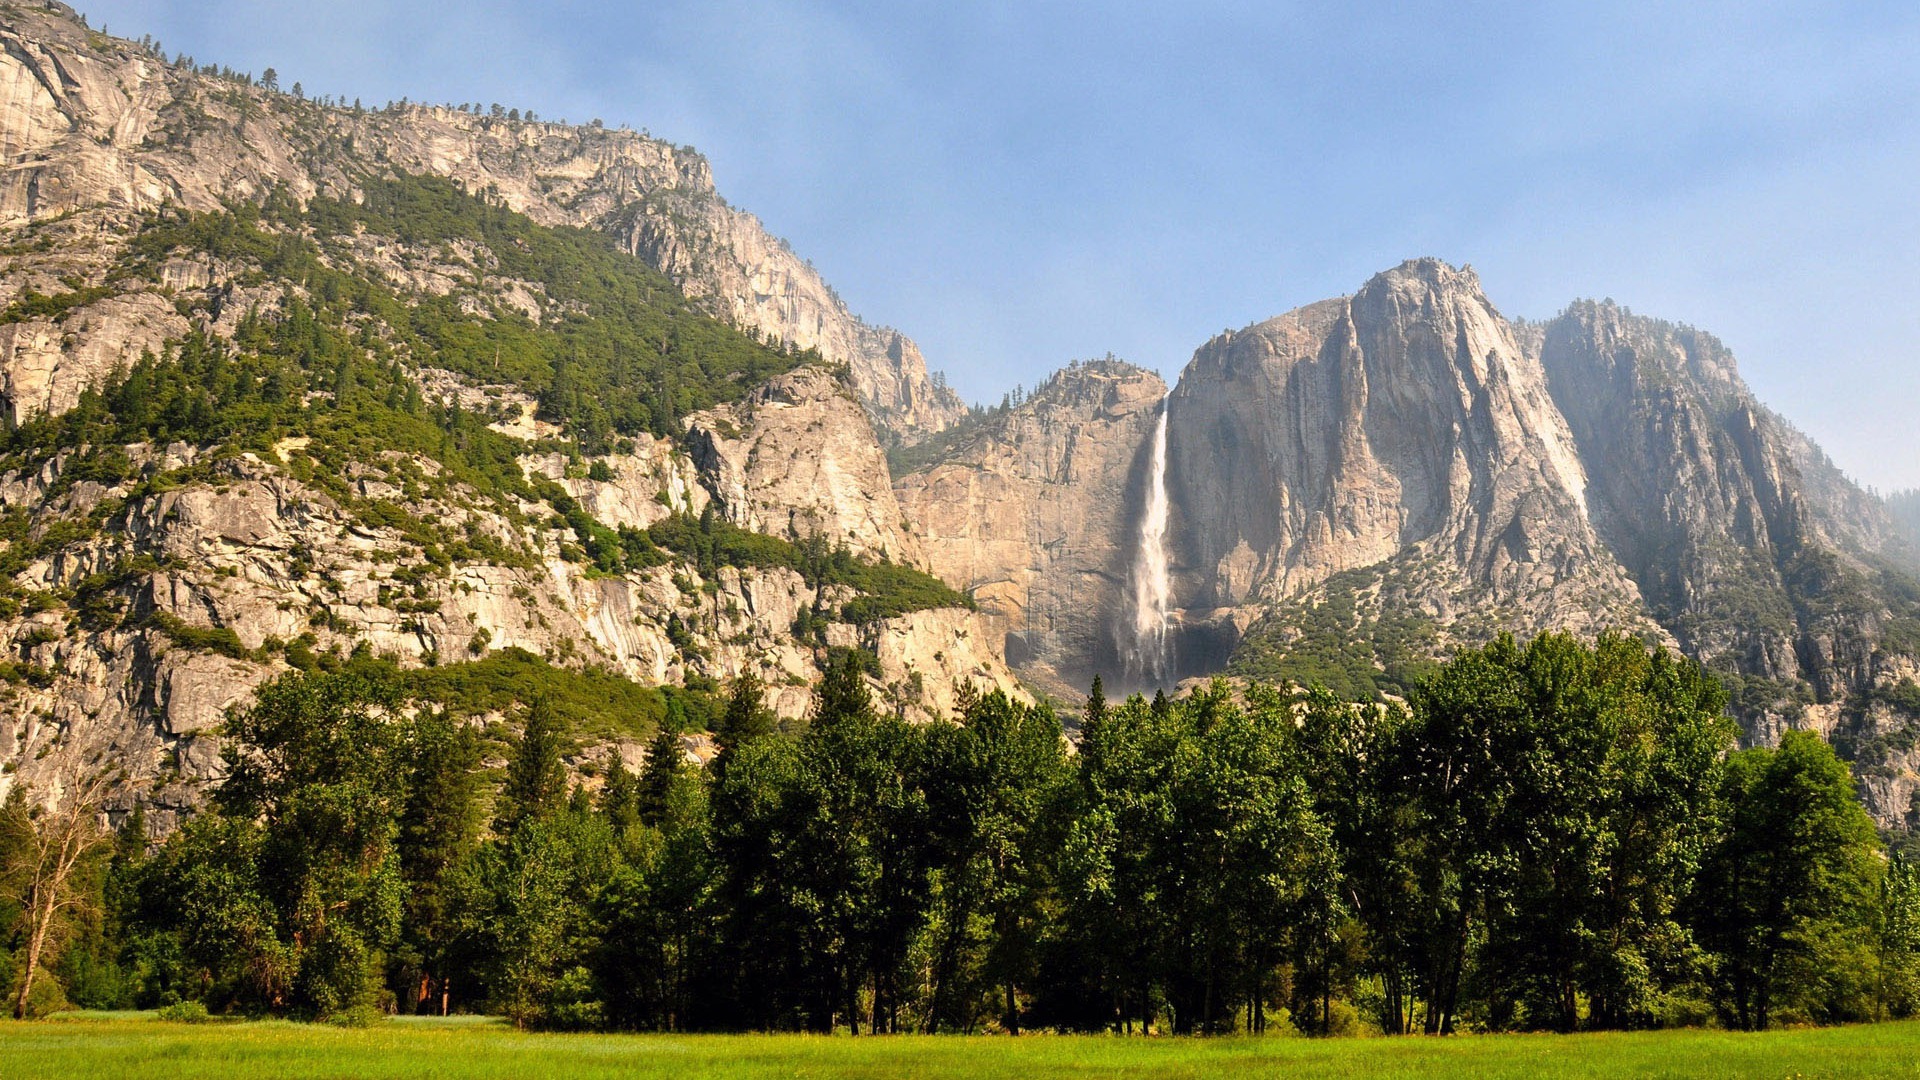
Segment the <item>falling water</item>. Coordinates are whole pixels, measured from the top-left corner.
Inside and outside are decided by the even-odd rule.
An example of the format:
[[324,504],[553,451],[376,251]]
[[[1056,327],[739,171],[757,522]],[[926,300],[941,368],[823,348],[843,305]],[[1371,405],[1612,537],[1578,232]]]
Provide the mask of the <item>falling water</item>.
[[1166,478],[1169,395],[1162,403],[1152,443],[1149,484],[1132,574],[1133,608],[1132,642],[1128,657],[1131,674],[1158,683],[1165,681],[1169,666],[1168,633],[1170,613],[1169,563],[1166,542],[1169,512]]

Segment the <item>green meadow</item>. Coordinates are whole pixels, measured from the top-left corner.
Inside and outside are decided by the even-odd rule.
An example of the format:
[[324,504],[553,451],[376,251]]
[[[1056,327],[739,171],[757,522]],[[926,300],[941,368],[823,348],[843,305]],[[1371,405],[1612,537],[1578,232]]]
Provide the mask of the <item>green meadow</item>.
[[1920,1077],[1920,1022],[1747,1033],[1701,1030],[1631,1033],[1332,1039],[1280,1038],[1140,1038],[1034,1035],[1020,1037],[736,1035],[569,1035],[524,1033],[488,1020],[396,1021],[365,1030],[280,1022],[186,1025],[159,1021],[146,1014],[114,1014],[0,1025],[0,1080],[52,1080],[215,1077],[224,1080],[315,1078],[673,1078],[898,1078],[1049,1077],[1525,1078],[1552,1077],[1771,1078]]

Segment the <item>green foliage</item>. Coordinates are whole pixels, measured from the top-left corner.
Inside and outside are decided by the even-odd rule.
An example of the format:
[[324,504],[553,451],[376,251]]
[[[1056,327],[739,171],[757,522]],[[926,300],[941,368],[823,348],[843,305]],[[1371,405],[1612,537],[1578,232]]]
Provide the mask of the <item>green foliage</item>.
[[487,983],[492,1007],[521,1027],[564,1022],[578,1016],[579,986],[568,984],[566,977],[593,948],[595,934],[590,899],[614,872],[613,833],[603,819],[564,807],[542,815],[525,815],[507,838],[479,849],[471,872],[476,891],[464,915],[467,932],[479,946],[478,970]]
[[[1070,755],[1052,709],[963,691],[960,722],[911,725],[877,712],[858,656],[835,657],[798,732],[771,723],[757,682],[742,678],[712,717],[723,748],[715,768],[687,767],[670,724],[656,725],[640,776],[609,755],[596,795],[591,764],[570,779],[564,751],[580,733],[530,656],[504,668],[448,664],[428,683],[365,656],[272,683],[228,725],[230,773],[212,812],[190,820],[150,858],[130,840],[105,868],[100,936],[59,972],[66,987],[133,1002],[354,1019],[375,1008],[492,1010],[522,1026],[562,1029],[1065,1030],[1311,1033],[1630,1028],[1723,1019],[1743,1026],[1903,1015],[1917,1007],[1920,891],[1904,861],[1886,867],[1843,767],[1817,738],[1791,734],[1780,749],[1732,755],[1724,692],[1700,667],[1628,639],[1548,636],[1463,651],[1399,704],[1345,702],[1329,691],[1215,685],[1178,698],[1088,699],[1079,755]],[[503,772],[488,773],[473,716],[525,708]],[[490,780],[497,820],[487,836],[478,827]],[[435,702],[429,687],[468,687]]]
[[[1710,836],[1718,763],[1734,741],[1722,689],[1700,666],[1621,637],[1606,637],[1590,648],[1565,635],[1543,635],[1522,649],[1507,637],[1462,654],[1416,691],[1399,770],[1432,841],[1420,857],[1436,861],[1420,876],[1449,883],[1434,897],[1454,924],[1429,956],[1464,947],[1475,923],[1484,927],[1483,961],[1497,984],[1487,995],[1492,1023],[1570,1030],[1579,1023],[1582,996],[1597,1027],[1641,1026],[1651,1022],[1661,987],[1686,974],[1682,912]],[[1428,1028],[1445,1030],[1456,1007],[1446,991]]]
[[184,649],[213,652],[237,659],[258,659],[254,651],[245,647],[234,630],[228,627],[196,627],[167,612],[156,610],[149,617],[151,624],[175,644]]
[[776,718],[765,703],[765,686],[757,676],[750,672],[735,680],[729,691],[726,707],[719,723],[714,729],[722,758],[729,758],[745,745],[773,733],[776,728]]
[[388,1017],[381,1009],[373,1005],[364,1003],[350,1006],[332,1014],[327,1017],[328,1022],[337,1027],[359,1029],[373,1028],[385,1023]]
[[709,510],[700,516],[676,514],[643,531],[624,527],[617,538],[590,535],[594,527],[575,526],[576,532],[597,559],[611,541],[619,543],[621,555],[602,564],[611,569],[662,564],[669,556],[680,557],[709,579],[721,567],[744,569],[788,569],[801,574],[812,588],[842,586],[858,593],[837,613],[844,622],[863,624],[896,617],[918,610],[947,607],[973,609],[973,599],[923,571],[896,563],[864,561],[843,548],[831,548],[817,535],[796,542],[743,530]]
[[403,697],[434,703],[455,718],[468,718],[509,711],[516,704],[535,699],[543,701],[560,728],[578,737],[604,738],[616,734],[644,735],[656,729],[699,730],[709,727],[719,708],[713,696],[669,686],[645,687],[604,668],[561,668],[518,647],[497,650],[478,660],[403,671],[394,666],[372,662],[400,683]]
[[1876,688],[1875,696],[1911,718],[1920,719],[1920,684],[1910,678],[1902,680],[1893,687]]
[[[261,687],[254,706],[233,715],[225,729],[227,774],[217,801],[230,820],[259,824],[258,897],[271,907],[289,967],[284,1003],[321,1017],[373,1002],[386,950],[399,936],[403,890],[396,840],[406,786],[410,732],[388,687],[352,674],[309,676],[296,673]],[[260,1004],[276,1005],[277,992]]]
[[1719,569],[1710,589],[1704,590],[1697,603],[1684,611],[1655,611],[1684,643],[1727,628],[1736,627],[1749,634],[1761,633],[1790,638],[1796,627],[1795,599],[1775,565],[1752,550],[1728,542],[1706,546],[1700,557]]
[[1911,860],[1896,853],[1890,860],[1881,884],[1878,970],[1883,982],[1877,994],[1890,1016],[1903,1019],[1920,1014],[1920,873]]
[[901,1020],[901,979],[925,908],[930,870],[924,777],[914,765],[920,734],[897,719],[876,717],[857,669],[843,664],[831,670],[819,689],[807,732],[796,741],[767,737],[743,743],[720,775],[713,794],[712,846],[721,870],[717,892],[728,899],[721,928],[731,961],[714,991],[746,1024],[830,1031],[837,1015],[858,1028],[863,1014],[856,1001],[863,986],[873,984],[872,1024],[893,1031]]
[[119,290],[113,284],[80,288],[53,295],[42,294],[30,288],[24,290],[20,296],[0,312],[0,325],[42,318],[62,323],[71,311],[116,294]]
[[1083,731],[1078,795],[1062,856],[1063,917],[1048,950],[1051,992],[1036,1005],[1037,1020],[1079,1030],[1151,1022],[1164,1007],[1178,1033],[1231,1031],[1237,1010],[1264,1016],[1262,1004],[1280,989],[1274,972],[1286,959],[1310,954],[1337,901],[1338,862],[1327,824],[1316,813],[1292,746],[1295,723],[1286,701],[1270,693],[1242,707],[1222,683],[1183,700],[1148,702],[1136,695]]
[[215,1018],[209,1012],[205,1004],[199,1001],[179,1001],[166,1006],[157,1011],[156,1018],[164,1022],[194,1024],[202,1024],[210,1022]]
[[951,588],[938,578],[914,568],[892,563],[867,563],[856,561],[840,572],[828,583],[847,585],[862,594],[842,606],[841,618],[848,623],[864,624],[897,617],[919,610],[948,607],[972,609],[974,605],[972,598]]
[[444,991],[460,957],[461,937],[460,912],[463,884],[462,873],[477,847],[481,822],[482,756],[480,742],[472,726],[455,721],[443,712],[423,711],[416,715],[409,751],[407,796],[400,814],[396,841],[400,873],[409,886],[404,902],[401,942],[393,956],[411,977],[400,979],[400,986],[414,989],[414,1008],[431,1008],[436,988]]
[[991,428],[1009,412],[1009,408],[986,409],[974,408],[950,427],[910,445],[893,444],[887,448],[887,460],[890,476],[895,480],[941,463]]
[[1317,599],[1309,598],[1267,616],[1249,630],[1229,661],[1229,674],[1261,681],[1324,687],[1344,700],[1377,701],[1385,694],[1403,696],[1435,667],[1430,658],[1437,649],[1437,629],[1431,618],[1381,599],[1379,587],[1384,579],[1379,568],[1365,568],[1337,574],[1322,585]]
[[1702,942],[1720,956],[1715,981],[1725,1021],[1742,1029],[1763,1029],[1782,1017],[1819,1022],[1871,1019],[1876,1013],[1876,944],[1873,931],[1884,871],[1873,823],[1854,798],[1851,775],[1827,744],[1812,732],[1788,731],[1777,749],[1746,750],[1730,759],[1721,791],[1727,825],[1703,864],[1696,919]]
[[1017,1032],[1021,1021],[1019,989],[1037,985],[1048,937],[1057,914],[1055,854],[1060,848],[1073,775],[1055,716],[1046,710],[1025,708],[998,694],[964,703],[965,723],[935,726],[926,732],[927,816],[937,841],[929,883],[929,947],[932,964],[927,976],[928,1030],[970,1030],[990,1022]]
[[494,264],[474,273],[536,283],[555,309],[539,324],[508,304],[494,304],[484,320],[466,313],[460,296],[422,299],[402,312],[379,312],[415,355],[483,381],[512,383],[538,398],[542,417],[562,424],[588,453],[604,453],[618,436],[647,432],[678,438],[677,418],[728,400],[814,356],[772,351],[695,308],[667,277],[617,248],[607,236],[591,230],[540,226],[491,197],[463,192],[455,182],[435,177],[404,175],[363,180],[360,201],[314,198],[301,210],[285,198],[270,201],[266,216],[288,228],[308,229],[322,242],[363,230],[421,247],[467,241],[484,245]]
[[566,775],[561,759],[562,735],[552,710],[543,699],[536,698],[524,718],[519,736],[509,755],[506,772],[498,795],[494,828],[498,834],[510,834],[524,822],[550,817],[561,808],[566,791]]

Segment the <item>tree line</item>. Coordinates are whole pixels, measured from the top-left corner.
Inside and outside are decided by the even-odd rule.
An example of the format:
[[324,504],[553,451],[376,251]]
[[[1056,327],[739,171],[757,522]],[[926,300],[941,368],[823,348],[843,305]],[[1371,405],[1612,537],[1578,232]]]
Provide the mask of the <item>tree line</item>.
[[[0,860],[10,904],[0,921],[14,1011],[200,1003],[215,1012],[354,1020],[392,1012],[486,1011],[545,1028],[639,1030],[1302,1032],[1625,1029],[1712,1023],[1745,1028],[1909,1016],[1920,1002],[1920,884],[1855,802],[1847,768],[1817,736],[1790,731],[1776,748],[1738,750],[1720,685],[1697,665],[1630,639],[1546,636],[1463,651],[1397,703],[1353,704],[1320,690],[1216,684],[1183,697],[1107,701],[1097,680],[1070,744],[1055,710],[996,694],[964,696],[955,721],[913,725],[876,708],[853,660],[829,670],[804,723],[778,721],[751,677],[732,686],[709,764],[690,764],[675,734],[660,732],[635,770],[616,755],[576,755],[553,710],[534,700],[505,752],[368,669],[290,674],[268,685],[225,728],[228,774],[206,810],[154,844],[137,809],[113,836],[88,806],[32,807],[16,787],[0,818]],[[69,852],[67,877],[51,881],[47,852]]]

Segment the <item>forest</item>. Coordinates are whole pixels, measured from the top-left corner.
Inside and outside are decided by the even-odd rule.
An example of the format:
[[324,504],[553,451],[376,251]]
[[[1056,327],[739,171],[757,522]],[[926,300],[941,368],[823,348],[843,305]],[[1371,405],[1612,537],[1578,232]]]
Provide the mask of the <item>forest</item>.
[[1108,702],[1098,682],[1068,731],[1053,706],[969,693],[952,721],[913,725],[876,708],[854,657],[831,666],[804,721],[775,718],[751,677],[727,687],[710,720],[718,756],[696,766],[671,727],[661,725],[636,768],[591,742],[542,694],[511,705],[511,737],[495,742],[390,665],[354,662],[281,676],[225,724],[226,775],[206,809],[159,838],[138,808],[103,828],[110,771],[77,777],[57,803],[30,804],[17,786],[0,815],[0,965],[16,1016],[76,1005],[367,1023],[389,1013],[487,1013],[548,1030],[1391,1034],[1816,1024],[1910,1016],[1920,1004],[1920,881],[1857,804],[1847,768],[1817,736],[1789,731],[1776,748],[1737,749],[1722,686],[1698,665],[1629,638],[1552,635],[1464,650],[1393,702],[1354,704],[1323,690],[1220,681],[1185,696]]

